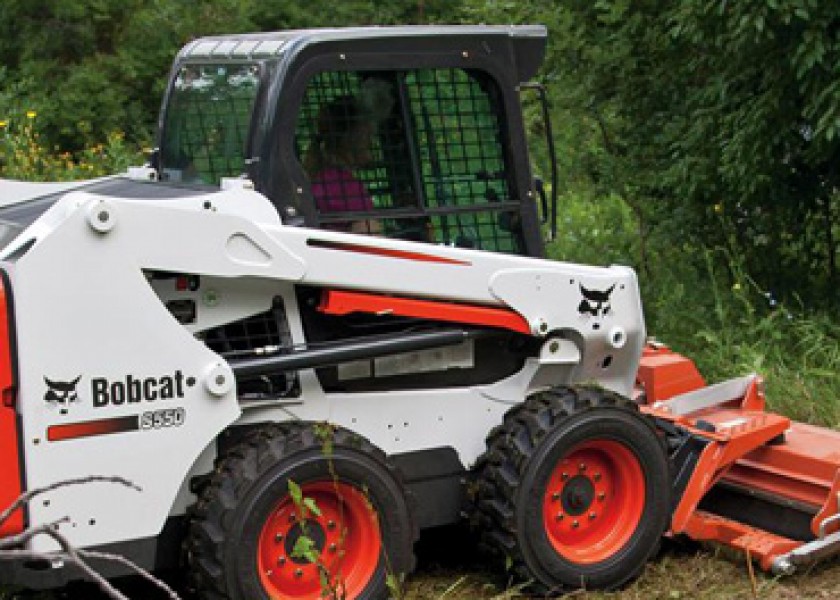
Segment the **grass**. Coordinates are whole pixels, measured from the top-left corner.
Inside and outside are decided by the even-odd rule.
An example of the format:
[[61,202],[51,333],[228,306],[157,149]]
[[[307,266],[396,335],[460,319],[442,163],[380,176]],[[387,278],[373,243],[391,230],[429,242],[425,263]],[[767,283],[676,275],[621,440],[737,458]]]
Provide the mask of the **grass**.
[[[759,572],[755,574],[755,590],[743,557],[732,555],[710,546],[668,543],[659,556],[649,563],[641,577],[623,590],[612,592],[576,591],[562,597],[569,600],[749,600],[756,598],[763,600],[831,599],[840,597],[840,561],[829,561],[787,578],[776,578]],[[421,557],[418,571],[407,579],[405,600],[537,600],[541,597],[528,595],[498,572],[489,570],[475,555],[439,557],[426,555]],[[90,587],[84,586],[56,593],[39,594],[26,600],[102,600],[102,596]],[[163,596],[149,594],[149,588],[138,582],[124,582],[121,588],[133,599],[154,600]],[[0,593],[0,600],[12,600],[14,595]]]
[[[562,598],[581,600],[685,600],[752,599],[773,600],[833,598],[840,596],[840,565],[832,563],[816,567],[809,572],[784,579],[777,579],[760,573],[756,575],[756,596],[744,561],[724,558],[712,550],[690,550],[682,548],[668,550],[648,565],[643,575],[626,589],[610,593],[579,591],[568,594]],[[478,570],[441,569],[436,571],[423,571],[411,578],[406,600],[527,600],[537,599],[497,581],[494,575]]]

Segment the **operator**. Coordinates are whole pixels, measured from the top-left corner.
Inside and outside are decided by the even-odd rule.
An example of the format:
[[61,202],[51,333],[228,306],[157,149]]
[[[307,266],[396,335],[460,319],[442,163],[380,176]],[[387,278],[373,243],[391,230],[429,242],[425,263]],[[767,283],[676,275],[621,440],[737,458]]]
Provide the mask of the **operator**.
[[[322,213],[351,212],[370,212],[374,209],[371,197],[363,182],[356,177],[354,170],[369,165],[372,159],[375,124],[360,104],[353,96],[346,95],[337,98],[322,108],[318,116],[316,133],[308,149],[303,165],[310,176],[312,193],[318,210]],[[381,234],[381,222],[371,219],[335,224],[335,229],[356,233]]]

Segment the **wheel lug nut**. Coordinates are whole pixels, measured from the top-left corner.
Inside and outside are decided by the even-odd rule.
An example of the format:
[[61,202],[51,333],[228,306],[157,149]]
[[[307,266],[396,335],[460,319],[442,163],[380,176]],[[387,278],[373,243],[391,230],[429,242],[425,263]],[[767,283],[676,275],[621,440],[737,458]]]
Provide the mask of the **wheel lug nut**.
[[294,574],[296,578],[298,578],[302,577],[303,573],[302,569],[298,569],[300,568],[296,569]]
[[279,558],[278,556],[277,562],[278,566],[284,566],[286,562],[286,558],[284,556],[280,556]]
[[558,513],[555,518],[556,518],[557,521],[562,521],[564,518],[564,514],[562,513]]
[[290,523],[291,523],[295,522],[296,518],[296,517],[295,513],[291,513],[288,519]]
[[554,492],[551,496],[553,501],[558,501],[560,498],[560,493],[558,492]]
[[329,551],[334,554],[337,550],[337,546],[335,543],[331,543],[329,547]]
[[590,513],[589,514],[589,518],[590,520],[594,520],[596,517],[597,516],[596,513],[592,512]]
[[607,495],[603,492],[602,492],[598,494],[598,500],[600,501],[604,501],[606,496]]
[[601,480],[601,474],[597,472],[596,472],[593,477],[594,481],[598,482],[599,481]]
[[583,472],[586,471],[587,467],[585,463],[580,463],[579,467],[579,471]]
[[281,533],[277,533],[275,536],[275,542],[278,543],[282,542],[284,538],[284,537]]
[[336,526],[335,522],[331,520],[328,523],[328,527],[330,530],[334,530]]
[[563,472],[561,476],[562,481],[566,481],[570,478],[569,477],[568,473]]
[[575,528],[575,529],[579,527],[579,523],[576,519],[575,521],[573,521],[572,527]]

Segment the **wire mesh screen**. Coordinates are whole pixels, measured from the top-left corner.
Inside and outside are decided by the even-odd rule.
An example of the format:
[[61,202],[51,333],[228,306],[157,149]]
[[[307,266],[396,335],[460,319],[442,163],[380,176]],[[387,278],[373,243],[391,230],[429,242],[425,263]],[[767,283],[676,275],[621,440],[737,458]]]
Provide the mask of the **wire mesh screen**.
[[[351,72],[324,72],[315,76],[307,88],[298,122],[295,141],[297,153],[310,179],[312,193],[318,212],[328,220],[342,213],[365,212],[398,206],[398,198],[413,197],[410,164],[405,158],[405,138],[402,121],[394,118],[393,109],[395,104],[394,73],[367,74]],[[350,229],[353,223],[332,220],[333,228]]]
[[[203,334],[204,342],[210,349],[227,358],[251,357],[289,351],[293,346],[284,307],[281,302],[276,301],[274,308],[266,312],[208,330]],[[297,390],[298,372],[277,372],[254,379],[250,379],[238,382],[238,394],[241,399],[268,396],[290,396]]]
[[519,252],[521,246],[516,205],[511,202],[504,150],[500,102],[492,80],[460,69],[422,69],[418,70],[365,72],[329,71],[314,75],[306,90],[296,130],[296,152],[310,179],[312,196],[323,227],[347,231],[508,252]]
[[[459,69],[427,69],[408,73],[405,78],[419,151],[421,179],[427,206],[439,208],[478,208],[511,200],[507,180],[502,127],[499,115],[500,108],[492,95],[497,92],[491,79],[481,81],[478,76]],[[450,215],[434,217],[434,229],[439,242],[499,251],[515,252],[519,250],[518,236],[514,235],[516,219],[513,213],[478,211],[462,212],[455,210]]]
[[201,182],[218,186],[222,177],[236,177],[244,172],[245,148],[259,79],[257,65],[187,65],[180,70],[171,91],[166,117],[162,147],[163,174],[173,180]]

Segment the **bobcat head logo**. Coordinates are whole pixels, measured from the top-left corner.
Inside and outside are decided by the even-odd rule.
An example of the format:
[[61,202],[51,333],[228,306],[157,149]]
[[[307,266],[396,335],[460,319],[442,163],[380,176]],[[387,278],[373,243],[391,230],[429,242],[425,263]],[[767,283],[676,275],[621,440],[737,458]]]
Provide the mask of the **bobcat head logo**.
[[81,379],[81,375],[71,382],[52,381],[44,376],[44,380],[48,387],[44,400],[51,405],[65,405],[80,401],[76,392],[76,386]]
[[615,287],[615,284],[603,291],[586,289],[581,283],[580,288],[583,298],[578,307],[579,314],[588,314],[594,317],[604,317],[611,311],[610,296]]

